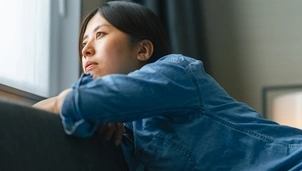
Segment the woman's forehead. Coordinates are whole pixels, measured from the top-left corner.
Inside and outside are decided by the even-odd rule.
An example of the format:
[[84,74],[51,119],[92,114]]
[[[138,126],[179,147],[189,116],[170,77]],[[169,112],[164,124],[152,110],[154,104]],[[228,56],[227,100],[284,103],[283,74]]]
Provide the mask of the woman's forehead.
[[87,25],[86,30],[90,29],[94,29],[94,28],[99,26],[100,25],[111,25],[105,18],[98,13],[96,13],[89,21]]
[[103,27],[113,27],[106,19],[99,14],[98,13],[94,15],[89,21],[86,27],[83,37],[86,37],[84,36],[90,33],[93,33],[99,29]]

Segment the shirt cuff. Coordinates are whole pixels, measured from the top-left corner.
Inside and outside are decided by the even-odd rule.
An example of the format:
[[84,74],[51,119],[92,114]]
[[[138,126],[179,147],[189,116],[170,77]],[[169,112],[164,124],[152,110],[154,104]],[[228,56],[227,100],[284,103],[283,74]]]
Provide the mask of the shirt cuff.
[[79,103],[79,88],[83,83],[86,84],[88,79],[83,77],[89,77],[89,75],[83,74],[77,82],[72,86],[73,90],[67,95],[65,99],[61,110],[60,115],[65,133],[69,135],[73,135],[79,137],[85,138],[89,137],[93,135],[98,126],[98,124],[94,124],[86,121],[84,120],[80,111],[78,107]]

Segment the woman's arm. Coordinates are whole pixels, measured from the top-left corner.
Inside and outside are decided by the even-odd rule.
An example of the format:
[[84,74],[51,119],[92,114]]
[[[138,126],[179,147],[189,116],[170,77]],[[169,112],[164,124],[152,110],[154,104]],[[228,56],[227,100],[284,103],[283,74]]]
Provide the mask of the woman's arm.
[[[98,128],[98,132],[102,137],[104,141],[106,141],[110,140],[113,135],[114,137],[114,143],[117,145],[119,145],[121,141],[124,131],[123,124],[121,123],[105,123],[107,124],[100,125]],[[33,107],[49,111],[59,114],[60,111],[62,107],[64,101],[67,95],[72,89],[70,88],[63,91],[57,96],[47,99],[46,99],[35,104]]]
[[39,102],[33,105],[33,107],[49,111],[59,114],[62,107],[64,101],[68,93],[72,91],[72,89],[70,88],[63,91],[57,96],[46,99]]
[[194,75],[190,69],[191,67],[203,69],[201,62],[194,61],[191,63],[181,56],[174,56],[145,66],[143,68],[127,75],[114,74],[94,79],[89,75],[85,75],[78,82],[71,92],[67,95],[61,110],[61,115],[65,129],[68,134],[72,134],[83,137],[91,136],[99,124],[114,122],[126,122],[154,116],[179,114],[179,110],[182,113],[189,112],[199,107],[201,102],[197,84]]
[[33,105],[33,107],[38,108],[44,110],[45,110],[59,114],[57,113],[59,112],[55,112],[55,107],[57,96],[53,97],[52,97],[41,101]]

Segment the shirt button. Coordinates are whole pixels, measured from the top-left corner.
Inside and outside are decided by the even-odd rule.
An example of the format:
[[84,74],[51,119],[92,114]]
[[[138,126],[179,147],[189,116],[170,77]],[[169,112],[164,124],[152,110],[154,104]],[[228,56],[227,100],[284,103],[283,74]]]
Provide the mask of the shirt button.
[[73,130],[72,129],[72,126],[67,126],[66,130],[67,129],[69,131]]

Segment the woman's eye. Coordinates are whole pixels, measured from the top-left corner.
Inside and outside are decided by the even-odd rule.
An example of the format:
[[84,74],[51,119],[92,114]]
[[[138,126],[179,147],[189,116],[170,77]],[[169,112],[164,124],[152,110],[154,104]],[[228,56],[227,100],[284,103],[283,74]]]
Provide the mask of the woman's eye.
[[84,48],[85,47],[87,43],[82,43],[82,47]]
[[100,37],[103,33],[101,32],[97,32],[96,35],[96,37]]

